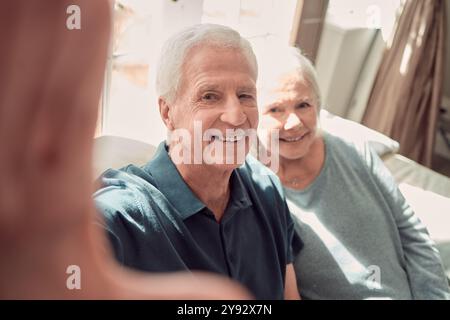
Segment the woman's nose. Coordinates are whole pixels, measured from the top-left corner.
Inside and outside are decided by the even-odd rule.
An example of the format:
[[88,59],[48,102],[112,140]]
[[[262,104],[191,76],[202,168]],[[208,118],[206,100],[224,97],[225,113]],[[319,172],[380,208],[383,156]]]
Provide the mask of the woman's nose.
[[290,113],[285,123],[284,128],[286,130],[295,129],[293,128],[299,127],[303,124],[302,123],[300,119],[296,114],[292,113]]

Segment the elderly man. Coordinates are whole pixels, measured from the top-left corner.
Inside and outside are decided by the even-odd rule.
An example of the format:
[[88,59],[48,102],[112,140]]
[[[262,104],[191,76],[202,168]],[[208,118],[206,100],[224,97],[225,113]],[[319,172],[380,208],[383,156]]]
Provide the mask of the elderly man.
[[104,214],[107,228],[117,257],[123,264],[144,271],[205,270],[229,276],[245,286],[259,299],[299,298],[292,262],[293,258],[291,244],[294,232],[293,225],[282,191],[282,187],[277,177],[253,158],[247,157],[242,165],[239,160],[239,149],[246,155],[249,150],[250,132],[258,126],[258,114],[256,96],[257,63],[249,43],[232,29],[217,25],[197,25],[186,29],[170,38],[162,49],[157,78],[160,114],[169,132],[169,138],[160,144],[154,158],[141,168],[131,165],[121,170],[107,170],[102,177],[103,186],[95,195],[97,206]]

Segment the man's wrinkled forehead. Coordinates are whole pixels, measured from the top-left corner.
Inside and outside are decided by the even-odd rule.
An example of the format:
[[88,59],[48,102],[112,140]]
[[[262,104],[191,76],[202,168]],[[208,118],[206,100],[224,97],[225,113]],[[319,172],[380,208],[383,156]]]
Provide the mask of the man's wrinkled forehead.
[[[214,86],[219,86],[221,83],[214,83],[214,79],[218,79],[226,75],[227,80],[235,81],[243,89],[252,90],[256,91],[256,75],[253,67],[240,49],[227,47],[221,47],[209,45],[196,46],[188,50],[182,65],[182,82],[193,84],[197,87]],[[202,76],[207,76],[212,82],[205,81]]]

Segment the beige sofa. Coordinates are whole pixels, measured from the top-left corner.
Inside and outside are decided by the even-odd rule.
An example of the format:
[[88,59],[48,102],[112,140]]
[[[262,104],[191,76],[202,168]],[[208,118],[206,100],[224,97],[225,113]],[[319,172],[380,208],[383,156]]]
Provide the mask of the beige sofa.
[[[416,163],[394,152],[388,152],[382,156],[384,162],[395,178],[402,192],[419,217],[427,226],[441,253],[446,268],[446,272],[450,280],[450,179]],[[142,142],[115,136],[103,136],[95,139],[94,150],[94,173],[96,177],[109,168],[119,168],[128,164],[143,165],[151,159],[157,147]]]

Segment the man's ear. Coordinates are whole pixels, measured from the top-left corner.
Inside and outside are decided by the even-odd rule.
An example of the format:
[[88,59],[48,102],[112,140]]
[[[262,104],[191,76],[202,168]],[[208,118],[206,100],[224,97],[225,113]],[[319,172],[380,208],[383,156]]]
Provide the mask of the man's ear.
[[158,101],[159,107],[160,115],[168,130],[174,130],[173,121],[172,123],[171,116],[171,107],[163,97],[159,97]]

